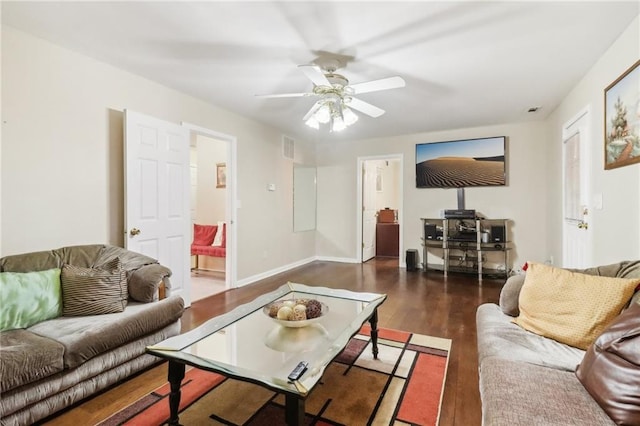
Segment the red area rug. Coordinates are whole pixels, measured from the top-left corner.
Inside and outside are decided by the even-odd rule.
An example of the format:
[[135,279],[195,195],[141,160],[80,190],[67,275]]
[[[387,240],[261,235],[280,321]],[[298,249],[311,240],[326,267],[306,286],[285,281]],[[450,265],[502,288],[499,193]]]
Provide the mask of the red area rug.
[[[372,358],[368,325],[364,326],[343,351],[326,369],[321,380],[307,398],[305,404],[307,425],[334,425],[385,424],[438,425],[451,340],[390,329],[380,329],[378,342],[379,352],[377,361]],[[217,425],[270,426],[284,424],[284,396],[256,385],[226,378],[217,374],[190,368],[183,379],[179,421],[183,425]],[[126,425],[140,425],[149,426],[165,424],[169,417],[168,395],[169,389],[168,383],[101,423],[100,426]]]

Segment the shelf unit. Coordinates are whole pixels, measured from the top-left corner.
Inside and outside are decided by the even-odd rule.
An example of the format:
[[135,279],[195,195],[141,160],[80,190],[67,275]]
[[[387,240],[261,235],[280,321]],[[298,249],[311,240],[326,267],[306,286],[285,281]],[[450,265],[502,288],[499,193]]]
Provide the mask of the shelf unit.
[[[423,250],[423,270],[441,270],[446,277],[449,272],[477,273],[479,281],[487,275],[507,278],[510,269],[509,260],[509,252],[512,248],[512,244],[508,239],[508,219],[485,219],[481,218],[465,219],[422,218],[423,230],[422,242]],[[493,268],[486,268],[487,257],[491,257],[497,266]],[[430,257],[441,259],[442,263],[430,263]]]

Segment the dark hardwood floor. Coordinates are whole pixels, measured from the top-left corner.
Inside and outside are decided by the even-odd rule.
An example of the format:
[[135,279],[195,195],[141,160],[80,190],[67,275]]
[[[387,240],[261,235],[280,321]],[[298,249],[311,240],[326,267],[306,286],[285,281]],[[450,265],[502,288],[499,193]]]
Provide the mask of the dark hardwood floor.
[[[478,384],[475,312],[478,305],[488,302],[497,303],[504,279],[496,280],[484,279],[481,286],[475,275],[452,275],[445,279],[440,272],[409,272],[399,268],[397,259],[378,258],[363,264],[347,264],[331,262],[315,262],[260,281],[245,287],[227,291],[193,303],[183,316],[183,332],[196,327],[211,317],[221,314],[252,300],[259,295],[272,290],[288,281],[313,285],[369,292],[385,293],[389,296],[379,310],[379,326],[452,339],[452,348],[448,367],[440,421],[440,426],[472,426],[481,424],[481,410]],[[149,370],[49,420],[45,425],[95,424],[166,382],[166,363]]]

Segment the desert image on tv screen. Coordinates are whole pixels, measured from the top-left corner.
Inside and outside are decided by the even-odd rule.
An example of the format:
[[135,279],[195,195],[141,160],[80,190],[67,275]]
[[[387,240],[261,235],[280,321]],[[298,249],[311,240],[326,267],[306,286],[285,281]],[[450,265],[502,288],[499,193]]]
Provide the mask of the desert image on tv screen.
[[505,185],[505,158],[504,137],[489,138],[421,144],[416,145],[416,185],[420,188],[436,188],[482,186],[498,186]]

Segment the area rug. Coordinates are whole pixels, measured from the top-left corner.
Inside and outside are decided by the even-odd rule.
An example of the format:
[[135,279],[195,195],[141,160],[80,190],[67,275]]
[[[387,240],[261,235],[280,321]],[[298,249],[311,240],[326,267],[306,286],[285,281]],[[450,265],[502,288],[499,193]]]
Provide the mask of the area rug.
[[[377,361],[372,358],[369,326],[363,326],[359,333],[353,337],[341,354],[328,365],[321,380],[307,397],[305,404],[305,425],[329,425],[438,425],[451,340],[390,329],[380,329],[378,341],[379,352]],[[183,381],[179,423],[183,425],[220,425],[269,426],[285,424],[284,396],[257,385],[226,378],[217,374],[188,367]],[[169,417],[168,395],[170,391],[168,383],[103,422],[99,426],[130,425],[152,426],[165,424]]]

